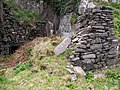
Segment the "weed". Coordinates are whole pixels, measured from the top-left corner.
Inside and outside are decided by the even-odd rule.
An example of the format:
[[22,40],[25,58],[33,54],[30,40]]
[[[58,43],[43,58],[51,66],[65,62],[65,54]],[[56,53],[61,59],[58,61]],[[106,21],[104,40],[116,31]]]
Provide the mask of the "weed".
[[11,57],[11,55],[7,54],[0,57],[4,57],[2,58],[7,59]]
[[92,72],[86,72],[86,78],[87,82],[93,82],[94,81],[94,77]]
[[74,83],[72,82],[71,82],[66,86],[71,90],[73,90],[75,87]]
[[120,63],[120,58],[118,58],[118,63]]
[[29,48],[25,51],[30,54],[32,52],[32,48]]
[[25,70],[26,69],[33,66],[32,65],[29,61],[29,63],[25,63],[19,64],[17,65],[15,70],[16,74],[20,73],[20,72]]
[[109,72],[108,70],[106,74],[107,78],[111,78],[116,80],[120,80],[120,72],[114,72],[109,70]]
[[72,15],[71,19],[70,23],[71,21],[71,24],[75,24],[77,21],[77,16],[76,15]]
[[66,57],[71,54],[72,50],[70,48],[68,49],[63,53],[58,56],[62,57],[66,56]]
[[0,84],[4,84],[8,83],[7,77],[6,79],[5,76],[0,76]]

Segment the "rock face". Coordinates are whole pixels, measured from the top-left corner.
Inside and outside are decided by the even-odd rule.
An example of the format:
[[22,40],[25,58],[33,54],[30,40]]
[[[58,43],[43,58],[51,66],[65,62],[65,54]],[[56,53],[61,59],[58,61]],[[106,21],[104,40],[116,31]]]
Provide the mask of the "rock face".
[[79,31],[73,39],[72,38],[71,47],[73,48],[73,52],[69,57],[70,62],[75,66],[81,66],[85,71],[99,69],[107,66],[116,64],[117,63],[118,53],[118,41],[115,36],[112,27],[113,27],[112,16],[112,9],[111,7],[107,7],[101,6],[103,7],[96,7],[93,9],[87,9],[84,14],[84,16],[80,16],[79,23],[83,24],[83,28],[82,26]]
[[72,28],[71,24],[70,20],[71,22],[72,13],[69,13],[68,15],[68,13],[62,17],[60,21],[59,30],[61,33],[62,31],[61,36],[67,37],[71,37],[72,35],[72,30],[71,26]]

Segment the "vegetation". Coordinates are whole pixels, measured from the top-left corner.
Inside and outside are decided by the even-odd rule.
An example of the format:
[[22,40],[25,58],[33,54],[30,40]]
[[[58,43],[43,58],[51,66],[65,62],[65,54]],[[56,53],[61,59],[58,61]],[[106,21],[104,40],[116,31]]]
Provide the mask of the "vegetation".
[[22,23],[33,23],[38,21],[38,22],[42,20],[43,20],[42,16],[39,15],[35,12],[31,10],[23,9],[17,6],[16,5],[14,0],[5,0],[5,4],[6,2],[11,8],[13,15],[12,19],[13,17],[13,19],[18,21]]
[[120,80],[120,73],[118,72],[107,71],[106,76],[107,74],[107,78],[111,78],[116,80]]
[[25,52],[29,54],[32,52],[32,48],[28,48]]
[[[44,90],[48,89],[55,90],[92,90],[118,90],[120,89],[119,84],[120,84],[119,80],[120,76],[120,66],[115,66],[110,68],[106,70],[98,71],[93,73],[91,72],[87,72],[85,77],[78,75],[76,81],[72,81],[71,78],[71,74],[67,71],[67,67],[71,66],[70,65],[67,60],[66,56],[71,53],[71,50],[69,49],[65,52],[63,54],[57,55],[52,54],[51,50],[52,50],[57,46],[53,46],[51,43],[51,39],[47,38],[42,39],[38,39],[33,43],[36,43],[34,47],[32,49],[30,48],[26,51],[32,54],[30,62],[32,62],[32,64],[28,62],[25,62],[17,65],[16,67],[17,68],[13,70],[13,68],[8,68],[6,72],[3,76],[0,77],[0,88],[3,90],[17,90],[15,89],[21,90],[25,90],[27,89],[32,90],[36,90],[40,89]],[[101,73],[106,75],[106,77],[104,78],[94,79],[94,74],[98,74]],[[60,43],[63,40],[60,38],[55,39]],[[33,67],[32,65],[33,63]]]
[[[76,12],[77,10],[76,11],[77,7],[76,9],[78,2],[79,4],[79,0],[42,0],[52,7],[55,12],[59,15],[63,15],[68,12],[72,12],[70,11]],[[36,0],[39,1],[41,0]]]
[[71,21],[70,20],[71,24],[75,24],[77,21],[77,15],[73,15],[72,14]]
[[0,76],[0,84],[5,84],[9,82],[6,77],[5,79],[5,76]]
[[33,65],[29,62],[30,63],[23,63],[19,64],[16,66],[15,71],[17,74],[26,69],[32,66]]

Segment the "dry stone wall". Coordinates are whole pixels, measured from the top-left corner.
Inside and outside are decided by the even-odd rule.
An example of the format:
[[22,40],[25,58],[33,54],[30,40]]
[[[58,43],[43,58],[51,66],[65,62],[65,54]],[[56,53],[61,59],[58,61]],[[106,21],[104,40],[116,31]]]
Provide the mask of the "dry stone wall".
[[4,5],[4,10],[3,8],[4,14],[3,16],[4,20],[4,30],[2,30],[2,40],[0,40],[0,54],[9,54],[11,53],[16,49],[22,44],[30,40],[32,40],[36,37],[42,37],[47,36],[46,25],[46,23],[44,22],[37,22],[33,24],[26,24],[20,23],[20,22],[15,20],[14,18],[13,20],[14,15],[11,12],[11,8],[9,7],[5,4]]
[[108,66],[113,65],[117,63],[118,51],[118,41],[115,36],[113,30],[112,26],[113,27],[112,9],[111,7],[107,7],[101,6],[103,7],[96,7],[93,9],[87,9],[84,15],[79,17],[79,23],[83,23],[83,24],[80,29],[75,36],[72,41],[71,46],[73,48],[73,52],[69,57],[70,62],[75,66],[81,66],[85,71],[99,69]]

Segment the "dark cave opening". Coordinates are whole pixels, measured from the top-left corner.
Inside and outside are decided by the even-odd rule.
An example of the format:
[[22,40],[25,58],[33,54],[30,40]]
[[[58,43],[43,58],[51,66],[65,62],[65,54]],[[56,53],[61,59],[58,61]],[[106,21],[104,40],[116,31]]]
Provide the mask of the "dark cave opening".
[[16,53],[14,52],[21,46],[17,45],[12,45],[10,49],[10,54]]

